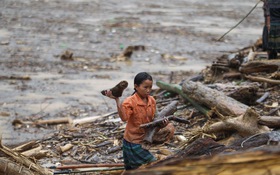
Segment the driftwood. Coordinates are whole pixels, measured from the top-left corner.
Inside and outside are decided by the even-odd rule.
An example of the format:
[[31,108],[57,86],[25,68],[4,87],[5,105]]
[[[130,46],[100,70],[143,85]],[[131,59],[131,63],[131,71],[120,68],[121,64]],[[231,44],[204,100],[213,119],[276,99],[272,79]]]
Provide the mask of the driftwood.
[[280,84],[280,80],[275,80],[267,78],[260,77],[254,76],[253,76],[247,75],[249,76],[245,76],[245,78],[250,79],[248,80],[259,82],[263,82],[271,84],[278,85]]
[[209,110],[203,107],[192,99],[186,94],[182,91],[182,87],[180,85],[176,84],[169,84],[161,81],[157,81],[156,83],[159,88],[175,93],[179,94],[182,97],[190,103],[199,111],[206,116],[210,115],[208,114]]
[[265,126],[259,124],[259,116],[256,112],[256,111],[251,108],[248,108],[245,113],[237,117],[232,118],[232,117],[227,118],[221,115],[218,111],[214,111],[215,114],[218,114],[222,121],[214,123],[210,125],[206,125],[203,129],[203,133],[204,132],[211,134],[213,133],[215,134],[227,131],[233,131],[235,132],[242,137],[246,137],[254,134],[267,132],[269,131],[269,127]]
[[63,145],[65,146],[60,146],[59,149],[60,152],[63,153],[71,149],[74,145],[73,145],[69,143],[70,144]]
[[278,70],[280,63],[280,62],[276,63],[271,61],[265,60],[267,61],[251,61],[247,63],[242,65],[240,68],[240,72],[245,74],[254,73],[263,72],[272,73]]
[[194,82],[188,81],[190,82],[186,82],[182,85],[182,89],[185,94],[196,101],[208,107],[209,108],[215,108],[224,115],[231,116],[238,116],[244,114],[245,112],[248,108],[248,106],[235,100],[232,98],[227,96],[222,92],[206,87],[206,86],[199,82]]
[[30,150],[35,144],[36,146],[36,141],[32,140],[34,141],[30,141],[26,143],[25,143],[14,148],[12,150],[16,152],[22,152],[28,150]]
[[64,117],[64,118],[51,119],[47,120],[39,120],[33,123],[33,124],[38,125],[48,125],[63,124],[67,124],[72,122],[72,119],[68,117]]
[[251,105],[255,104],[258,97],[258,94],[257,94],[259,87],[255,85],[251,86],[253,85],[249,86],[244,86],[236,87],[236,89],[226,95],[242,103],[247,105]]
[[14,75],[10,76],[6,76],[0,75],[0,80],[10,79],[13,80],[30,80],[32,79],[28,76],[18,76]]
[[117,114],[117,111],[113,112],[112,112],[102,115],[95,116],[82,118],[83,119],[77,119],[73,120],[73,124],[74,126],[79,125],[80,125],[93,122],[101,118],[107,117],[112,115]]
[[[154,142],[153,141],[153,137],[154,135],[160,128],[159,126],[165,118],[163,118],[169,116],[167,115],[171,115],[177,111],[177,107],[178,101],[173,101],[168,105],[161,111],[158,114],[152,123],[152,124],[150,123],[142,125],[139,126],[146,129],[146,132],[143,140],[148,141],[150,143]],[[172,117],[168,117],[169,118],[167,119],[172,119],[173,115]]]
[[270,116],[261,116],[259,119],[258,123],[262,125],[269,126],[267,127],[274,128],[280,128],[280,117]]

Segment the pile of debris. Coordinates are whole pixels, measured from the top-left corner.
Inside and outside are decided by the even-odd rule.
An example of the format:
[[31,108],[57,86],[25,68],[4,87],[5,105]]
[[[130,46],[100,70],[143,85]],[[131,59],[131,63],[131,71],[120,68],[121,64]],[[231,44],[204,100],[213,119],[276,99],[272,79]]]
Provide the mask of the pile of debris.
[[[277,146],[280,140],[280,132],[277,130],[280,126],[279,86],[280,82],[280,59],[268,60],[266,54],[261,51],[261,43],[257,41],[254,46],[243,49],[235,53],[223,56],[196,76],[182,81],[177,84],[172,84],[160,81],[156,82],[158,89],[153,90],[153,95],[156,99],[158,111],[163,111],[171,105],[174,110],[169,116],[176,128],[175,136],[170,142],[159,145],[151,145],[150,151],[159,159],[155,163],[143,166],[136,170],[123,172],[126,174],[167,174],[171,173],[180,174],[260,174],[267,172],[274,174],[279,172],[278,168],[280,148]],[[118,174],[123,171],[122,150],[122,140],[125,124],[119,118],[116,111],[107,114],[79,119],[65,118],[30,122],[22,121],[14,121],[14,124],[23,128],[27,125],[35,127],[54,127],[57,131],[41,140],[29,142],[14,148],[0,147],[1,157],[0,173],[14,172],[11,174],[23,174],[23,170],[28,174],[68,174],[75,173],[86,174],[90,173],[103,174]],[[166,117],[167,113],[163,113],[158,117]]]

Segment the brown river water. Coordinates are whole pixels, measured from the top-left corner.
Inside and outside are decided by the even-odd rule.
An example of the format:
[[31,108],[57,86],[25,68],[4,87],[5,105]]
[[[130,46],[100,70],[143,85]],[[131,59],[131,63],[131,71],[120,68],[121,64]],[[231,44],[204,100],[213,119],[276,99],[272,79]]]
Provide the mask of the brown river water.
[[[12,126],[12,121],[16,119],[33,121],[61,117],[66,117],[78,118],[102,114],[116,110],[114,101],[103,97],[100,93],[101,90],[111,87],[121,80],[126,80],[130,83],[123,96],[128,96],[133,90],[133,76],[142,70],[151,73],[155,80],[169,81],[171,73],[180,77],[173,83],[178,83],[179,80],[198,73],[218,57],[251,45],[261,36],[263,23],[262,3],[236,28],[221,41],[216,40],[234,26],[253,8],[257,1],[253,0],[242,1],[218,0],[210,0],[206,1],[196,0],[151,1],[145,0],[138,1],[134,0],[62,0],[0,0],[0,77],[0,126],[3,142],[7,144],[14,144],[28,140],[40,138],[46,133],[52,131],[42,128],[27,127],[23,130],[18,130]],[[121,53],[123,48],[132,45],[145,45],[145,51],[135,51],[129,61],[117,61],[112,57]],[[74,61],[62,61],[59,56],[66,50],[71,50],[74,54]],[[7,78],[12,76],[20,77],[28,76],[31,80],[23,80]],[[181,59],[162,58],[162,54],[177,56]]]

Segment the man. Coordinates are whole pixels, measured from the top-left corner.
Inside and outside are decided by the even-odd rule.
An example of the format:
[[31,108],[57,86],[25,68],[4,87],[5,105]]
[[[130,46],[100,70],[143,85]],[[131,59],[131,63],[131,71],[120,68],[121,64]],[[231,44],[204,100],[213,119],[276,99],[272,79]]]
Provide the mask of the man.
[[280,0],[263,0],[264,4],[263,6],[265,21],[265,25],[263,31],[263,49],[267,51],[268,55],[268,59],[276,59],[277,57],[277,53],[280,52]]

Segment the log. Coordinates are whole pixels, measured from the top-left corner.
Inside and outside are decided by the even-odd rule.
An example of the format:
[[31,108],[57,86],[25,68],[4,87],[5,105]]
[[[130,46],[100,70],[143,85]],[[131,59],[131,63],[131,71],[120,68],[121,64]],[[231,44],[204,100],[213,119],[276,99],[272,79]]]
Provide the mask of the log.
[[267,127],[274,128],[280,128],[280,117],[270,116],[261,116],[259,119],[258,123],[262,125],[269,126]]
[[262,72],[272,73],[278,70],[279,66],[280,66],[280,62],[279,61],[277,62],[267,60],[265,61],[252,61],[245,64],[241,65],[240,70],[240,72],[246,74]]
[[26,143],[16,147],[12,149],[13,151],[17,152],[21,152],[31,149],[36,143],[36,141],[30,141]]
[[232,98],[227,96],[222,92],[206,87],[206,86],[199,82],[192,82],[191,81],[183,83],[182,87],[182,91],[189,97],[193,99],[197,102],[206,106],[209,108],[214,108],[215,106],[217,110],[224,115],[233,116],[238,116],[245,113],[245,112],[248,108],[248,106],[235,100]]
[[176,84],[169,84],[161,81],[157,81],[156,84],[159,88],[175,93],[179,94],[182,97],[190,103],[199,111],[206,116],[209,116],[209,113],[208,115],[209,110],[203,107],[196,102],[192,99],[186,94],[182,91],[182,87],[180,85]]
[[60,146],[59,149],[61,150],[58,150],[62,153],[63,153],[71,149],[74,145],[73,145],[69,143],[63,146]]
[[33,123],[36,125],[49,125],[62,124],[66,124],[71,123],[72,119],[68,117],[64,117],[64,118],[53,119],[45,120],[39,120]]
[[[145,124],[140,125],[141,128],[145,128],[145,135],[143,139],[143,140],[148,142],[151,143],[153,142],[153,137],[155,134],[160,128],[160,124],[166,119],[171,120],[173,116],[169,116],[167,115],[171,115],[177,111],[177,109],[178,101],[172,101],[172,102],[159,112],[155,118],[153,122]],[[167,118],[164,118],[165,117]]]
[[167,116],[163,118],[159,118],[149,123],[142,124],[141,123],[140,128],[153,128],[159,126],[165,119],[169,120],[173,120],[181,123],[185,123],[185,124],[189,123],[189,121],[182,119],[173,115],[169,115],[171,116]]
[[38,146],[32,149],[22,152],[20,153],[23,155],[27,157],[35,157],[35,155],[36,155],[42,150],[42,146],[40,143]]
[[81,119],[77,119],[73,120],[73,124],[74,126],[79,125],[80,125],[93,122],[101,118],[107,117],[118,113],[117,111],[113,112],[112,112],[102,115],[87,117]]
[[280,80],[275,80],[267,78],[260,77],[254,76],[253,76],[247,75],[249,76],[245,76],[245,78],[250,79],[248,80],[259,82],[263,82],[271,84],[278,85],[280,84]]
[[[264,133],[269,131],[270,129],[266,126],[260,125],[259,122],[259,116],[256,112],[256,111],[251,108],[248,108],[244,114],[237,117],[231,118],[233,117],[227,118],[223,118],[222,121],[214,123],[209,126],[205,126],[202,131],[205,132],[209,134],[215,134],[228,131],[235,131],[236,133],[242,137],[245,137],[260,133]],[[219,111],[215,111],[216,115]]]

